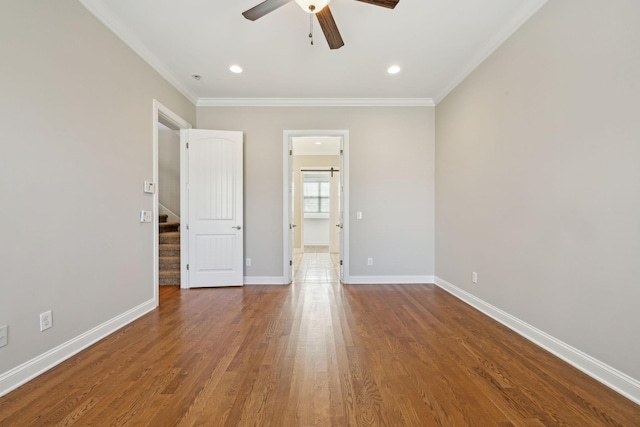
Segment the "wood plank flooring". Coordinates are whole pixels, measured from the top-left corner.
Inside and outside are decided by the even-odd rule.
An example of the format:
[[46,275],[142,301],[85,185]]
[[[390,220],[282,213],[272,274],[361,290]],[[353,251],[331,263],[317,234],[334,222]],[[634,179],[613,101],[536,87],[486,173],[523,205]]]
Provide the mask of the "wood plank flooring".
[[619,395],[473,309],[433,285],[341,286],[336,279],[335,262],[328,253],[310,253],[296,260],[296,279],[291,286],[253,286],[241,288],[180,290],[175,287],[161,287],[161,307],[6,396],[0,399],[0,426],[108,426],[598,426],[640,426],[640,407]]

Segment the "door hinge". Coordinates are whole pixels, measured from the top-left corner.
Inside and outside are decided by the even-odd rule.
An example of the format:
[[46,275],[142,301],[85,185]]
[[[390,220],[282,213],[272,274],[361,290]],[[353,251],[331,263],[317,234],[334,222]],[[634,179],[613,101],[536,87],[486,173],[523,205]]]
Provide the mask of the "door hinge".
[[189,226],[190,225],[186,224],[186,230],[189,230]]
[[343,264],[343,260],[340,260],[340,266],[344,265]]
[[290,148],[289,153],[290,157],[293,153],[293,152]]
[[344,153],[343,149],[340,150],[340,155],[343,155]]
[[187,150],[189,148],[189,144],[187,141],[186,146]]
[[290,266],[292,266],[292,260],[290,260]]
[[186,267],[187,270],[189,270],[189,264],[187,264]]

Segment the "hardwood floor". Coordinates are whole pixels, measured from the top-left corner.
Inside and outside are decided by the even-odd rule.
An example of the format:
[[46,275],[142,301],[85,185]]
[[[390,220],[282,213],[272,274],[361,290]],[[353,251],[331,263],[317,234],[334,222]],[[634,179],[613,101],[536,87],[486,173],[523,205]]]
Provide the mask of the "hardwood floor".
[[242,288],[180,290],[176,287],[161,287],[161,307],[6,396],[0,399],[0,426],[95,425],[178,426],[370,426],[492,426],[640,426],[640,407],[629,401],[473,309],[433,285],[342,286],[336,281],[335,262],[328,253],[310,253],[296,260],[296,279],[291,286],[250,286]]

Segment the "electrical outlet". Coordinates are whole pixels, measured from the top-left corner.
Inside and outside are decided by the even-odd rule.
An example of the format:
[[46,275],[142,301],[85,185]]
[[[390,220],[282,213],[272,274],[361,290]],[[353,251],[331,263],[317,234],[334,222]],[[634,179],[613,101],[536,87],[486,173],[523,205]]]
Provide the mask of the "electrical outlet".
[[479,283],[478,282],[478,276],[477,272],[472,272],[472,282],[475,284]]
[[371,257],[367,259],[367,264],[368,266],[372,266],[373,264],[373,257],[372,259]]
[[50,310],[48,311],[40,314],[40,331],[43,331],[52,327],[52,313]]
[[0,326],[0,347],[5,347],[8,343],[8,326],[6,325],[2,325],[4,326]]
[[252,258],[246,258],[245,266],[246,265],[248,267],[250,267],[252,262],[251,259]]

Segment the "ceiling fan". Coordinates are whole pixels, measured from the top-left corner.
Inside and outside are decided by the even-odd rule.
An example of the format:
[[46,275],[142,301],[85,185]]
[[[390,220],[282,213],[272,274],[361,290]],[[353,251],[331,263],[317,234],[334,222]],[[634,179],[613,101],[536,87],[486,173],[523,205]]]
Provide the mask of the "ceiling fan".
[[[338,49],[344,45],[342,38],[333,17],[328,4],[331,0],[295,0],[296,3],[305,11],[310,14],[315,14],[331,49]],[[261,3],[242,13],[246,19],[254,21],[294,0],[265,0]],[[356,0],[361,2],[392,9],[398,4],[399,0]]]

